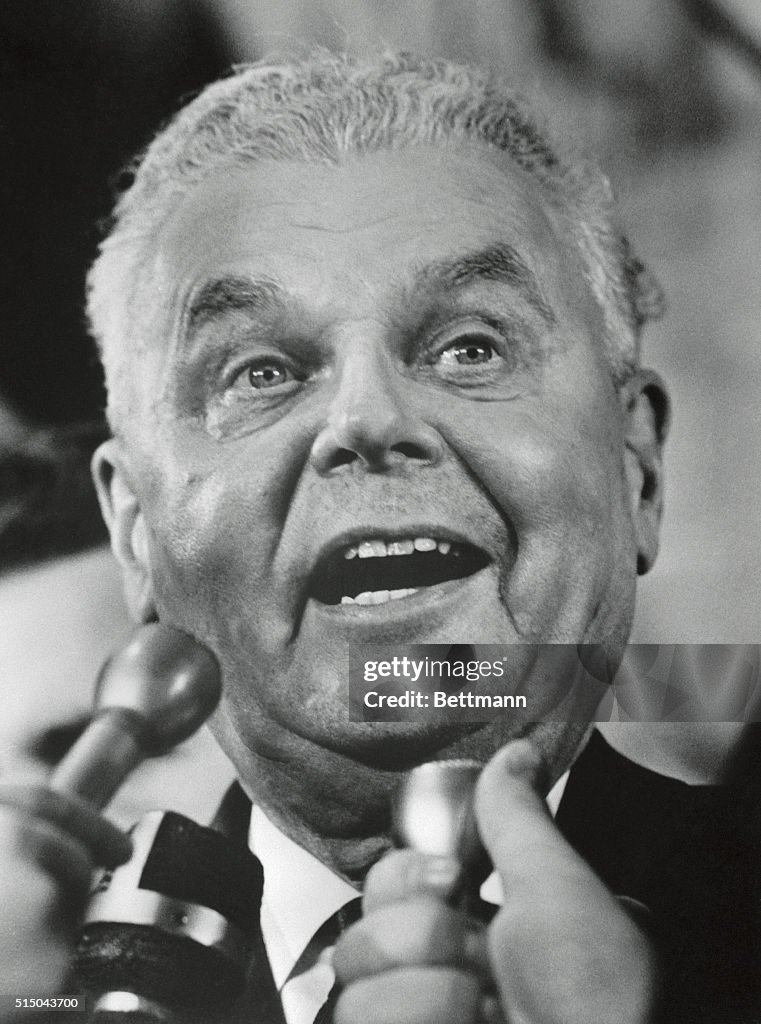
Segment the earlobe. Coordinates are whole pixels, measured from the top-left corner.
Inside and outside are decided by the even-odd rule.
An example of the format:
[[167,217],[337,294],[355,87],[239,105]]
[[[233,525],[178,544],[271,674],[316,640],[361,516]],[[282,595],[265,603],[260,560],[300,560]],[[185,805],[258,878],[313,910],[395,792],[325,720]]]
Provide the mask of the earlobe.
[[132,488],[122,462],[117,441],[112,439],[102,444],[96,451],[92,460],[92,473],[102,513],[110,534],[112,550],[122,569],[125,595],[130,612],[137,622],[145,623],[157,619],[152,582],[150,550],[146,523],[137,497]]
[[668,393],[660,377],[653,371],[645,369],[635,372],[621,388],[621,400],[624,406],[625,424],[625,464],[635,542],[637,546],[637,570],[640,575],[647,573],[654,563],[657,556],[664,495],[663,450],[670,423],[670,403]]

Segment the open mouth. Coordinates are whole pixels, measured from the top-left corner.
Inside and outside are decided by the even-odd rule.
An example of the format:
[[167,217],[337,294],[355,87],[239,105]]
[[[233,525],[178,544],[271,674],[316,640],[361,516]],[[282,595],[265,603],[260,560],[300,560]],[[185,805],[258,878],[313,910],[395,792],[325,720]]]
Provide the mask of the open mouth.
[[412,596],[422,589],[473,575],[488,565],[491,559],[484,551],[468,543],[430,537],[416,537],[390,540],[370,538],[326,554],[317,564],[310,580],[310,596],[322,603],[330,605],[346,604],[375,605]]

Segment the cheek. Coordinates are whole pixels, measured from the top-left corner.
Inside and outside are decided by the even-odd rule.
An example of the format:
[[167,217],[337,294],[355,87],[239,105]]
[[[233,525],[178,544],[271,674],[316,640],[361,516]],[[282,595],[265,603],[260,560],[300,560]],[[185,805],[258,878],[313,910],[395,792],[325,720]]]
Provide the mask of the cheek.
[[[253,473],[229,458],[219,458],[212,469],[202,466],[186,471],[171,469],[162,474],[144,506],[150,533],[151,568],[158,605],[176,621],[194,629],[196,635],[214,633],[234,609],[241,607],[241,596],[256,594],[263,586],[278,534],[278,523],[266,475]],[[165,464],[171,467],[184,464],[167,460]]]
[[522,631],[533,634],[549,621],[568,632],[579,633],[580,620],[593,616],[603,592],[611,587],[611,579],[631,529],[626,512],[622,441],[616,419],[610,416],[589,417],[577,406],[558,403],[554,406],[544,397],[534,410],[525,404],[482,406],[451,431],[452,445],[509,524],[517,545],[516,560],[502,582],[502,597]]
[[544,398],[533,407],[526,404],[484,404],[449,427],[450,442],[523,538],[533,533],[560,534],[588,529],[609,521],[611,512],[621,501],[623,478],[623,444],[617,427],[610,417],[589,418],[581,410],[558,403],[554,406]]

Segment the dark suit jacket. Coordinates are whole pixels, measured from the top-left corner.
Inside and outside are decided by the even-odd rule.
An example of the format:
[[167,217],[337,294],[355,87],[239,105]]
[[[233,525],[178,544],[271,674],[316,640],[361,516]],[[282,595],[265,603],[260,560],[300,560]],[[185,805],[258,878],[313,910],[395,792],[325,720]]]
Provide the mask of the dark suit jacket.
[[659,954],[662,975],[660,1021],[756,1024],[761,1021],[761,824],[758,784],[747,773],[735,777],[724,786],[690,786],[640,767],[615,752],[597,732],[572,770],[556,820],[562,832],[615,894],[629,896],[645,904],[651,911],[650,930]]

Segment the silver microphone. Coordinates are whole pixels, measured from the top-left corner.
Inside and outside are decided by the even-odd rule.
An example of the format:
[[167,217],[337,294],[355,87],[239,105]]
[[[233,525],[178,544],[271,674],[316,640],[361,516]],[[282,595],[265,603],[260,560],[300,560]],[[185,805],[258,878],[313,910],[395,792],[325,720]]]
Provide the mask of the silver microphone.
[[401,784],[392,802],[392,824],[393,838],[397,844],[425,854],[451,857],[461,865],[461,878],[450,900],[462,908],[483,916],[483,906],[478,895],[480,886],[491,871],[491,863],[478,834],[472,797],[483,765],[475,761],[462,759],[426,763],[410,771]]

